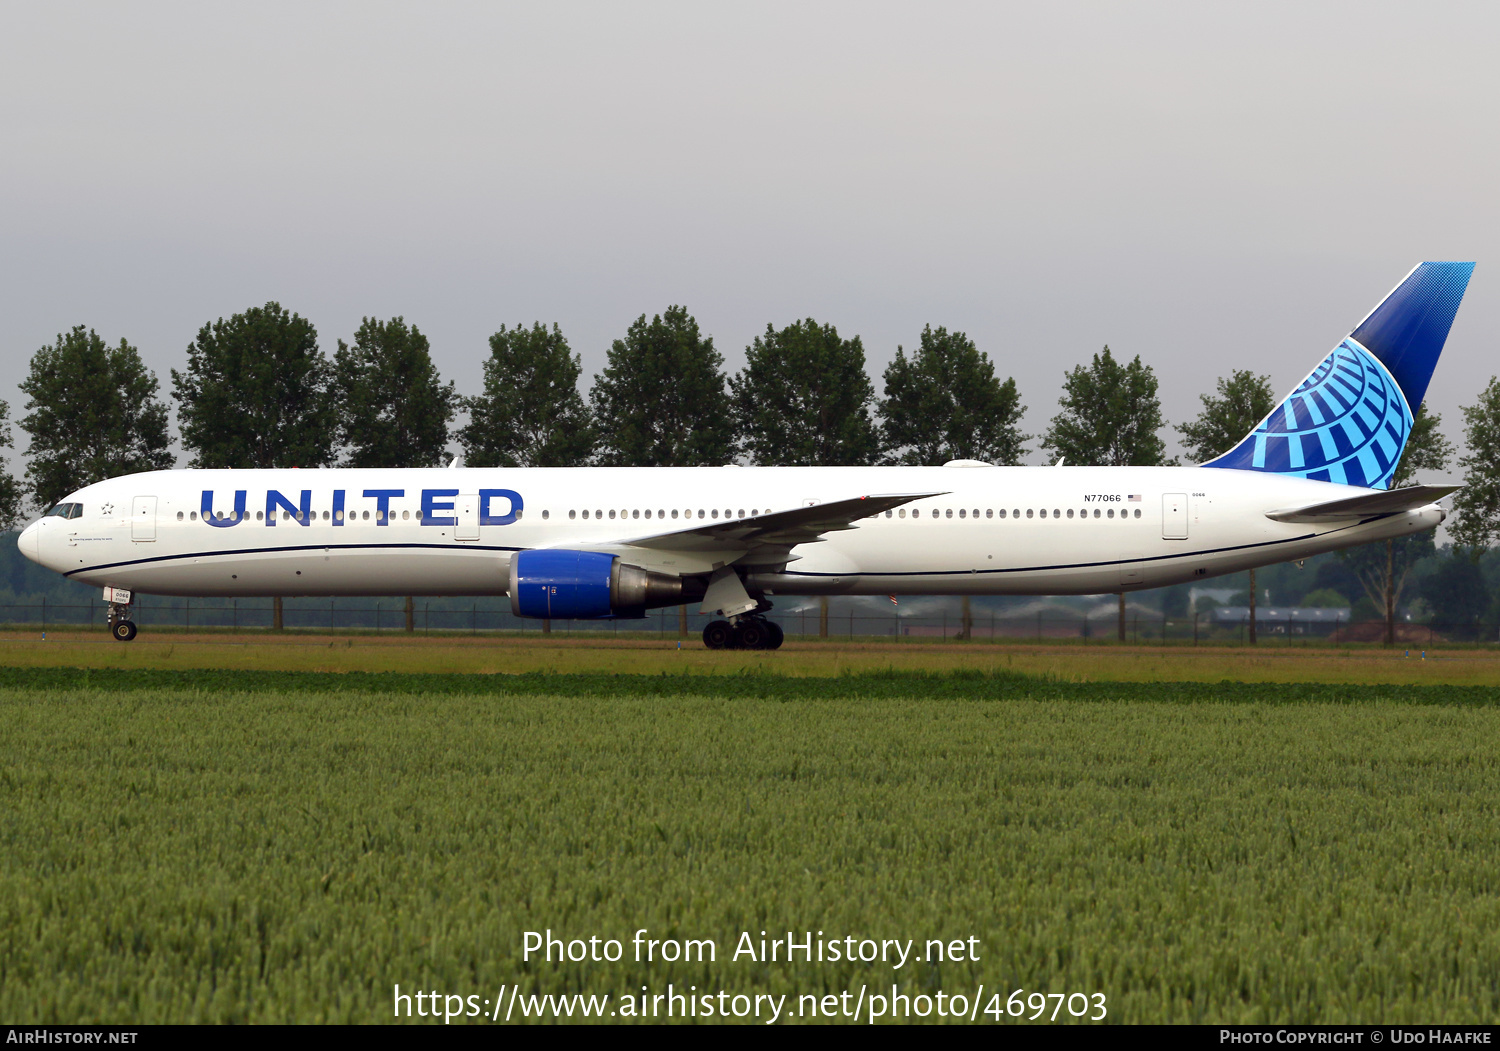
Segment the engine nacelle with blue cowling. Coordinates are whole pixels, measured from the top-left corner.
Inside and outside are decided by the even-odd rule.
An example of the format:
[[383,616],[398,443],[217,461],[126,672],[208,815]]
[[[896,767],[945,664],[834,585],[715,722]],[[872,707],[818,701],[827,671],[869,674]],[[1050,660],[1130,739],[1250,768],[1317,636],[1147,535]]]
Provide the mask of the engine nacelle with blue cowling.
[[621,563],[618,556],[596,552],[556,549],[536,549],[518,552],[511,560],[509,591],[513,613],[517,616],[548,619],[587,619],[643,617],[648,609],[680,604],[703,596],[704,583]]

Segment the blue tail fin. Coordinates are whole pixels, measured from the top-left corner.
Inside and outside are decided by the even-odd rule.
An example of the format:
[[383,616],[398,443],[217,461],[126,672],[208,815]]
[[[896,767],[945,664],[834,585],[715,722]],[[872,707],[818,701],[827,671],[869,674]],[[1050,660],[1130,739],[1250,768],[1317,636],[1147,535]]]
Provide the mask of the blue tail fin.
[[1388,488],[1475,264],[1471,262],[1421,262],[1235,449],[1201,466],[1269,472],[1379,489]]

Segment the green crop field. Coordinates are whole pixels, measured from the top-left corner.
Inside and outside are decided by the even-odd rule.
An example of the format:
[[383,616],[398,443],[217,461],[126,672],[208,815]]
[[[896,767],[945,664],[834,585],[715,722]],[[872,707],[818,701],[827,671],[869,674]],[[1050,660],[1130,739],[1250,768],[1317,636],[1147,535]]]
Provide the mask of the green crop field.
[[[797,1021],[798,997],[861,989],[976,996],[981,1021],[992,994],[1013,992],[1105,994],[1109,1021],[1494,1022],[1500,1013],[1500,690],[1486,686],[1376,686],[1085,682],[1010,674],[431,675],[7,667],[0,676],[0,1018],[8,1022],[391,1021],[394,987],[503,1000],[506,991],[641,995],[685,988],[788,996],[782,1020]],[[861,939],[973,940],[975,959],[887,963],[731,959],[742,932],[783,936],[787,930]],[[524,932],[548,930],[564,939],[620,939],[620,962],[522,960]],[[634,962],[631,939],[643,928],[656,940],[712,940],[715,962]]]

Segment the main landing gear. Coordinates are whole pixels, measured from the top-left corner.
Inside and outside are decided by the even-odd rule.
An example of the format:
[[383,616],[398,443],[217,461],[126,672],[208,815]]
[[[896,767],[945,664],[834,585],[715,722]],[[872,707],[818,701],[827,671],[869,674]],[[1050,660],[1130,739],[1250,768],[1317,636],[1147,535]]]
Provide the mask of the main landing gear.
[[707,648],[715,650],[730,649],[771,650],[778,649],[784,641],[784,634],[780,626],[758,615],[736,617],[733,623],[726,620],[714,620],[703,629],[703,640]]

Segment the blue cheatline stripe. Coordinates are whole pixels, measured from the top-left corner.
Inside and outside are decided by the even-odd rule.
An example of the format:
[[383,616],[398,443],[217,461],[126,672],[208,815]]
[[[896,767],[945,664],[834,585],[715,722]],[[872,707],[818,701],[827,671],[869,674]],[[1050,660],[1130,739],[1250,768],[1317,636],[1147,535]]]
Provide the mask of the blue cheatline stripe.
[[451,544],[392,543],[382,544],[314,544],[289,547],[274,547],[231,549],[158,556],[83,567],[65,572],[64,576],[130,566],[183,560],[193,558],[210,558],[253,554],[348,550],[415,549],[454,551],[516,552],[526,548],[510,547],[455,542]]

